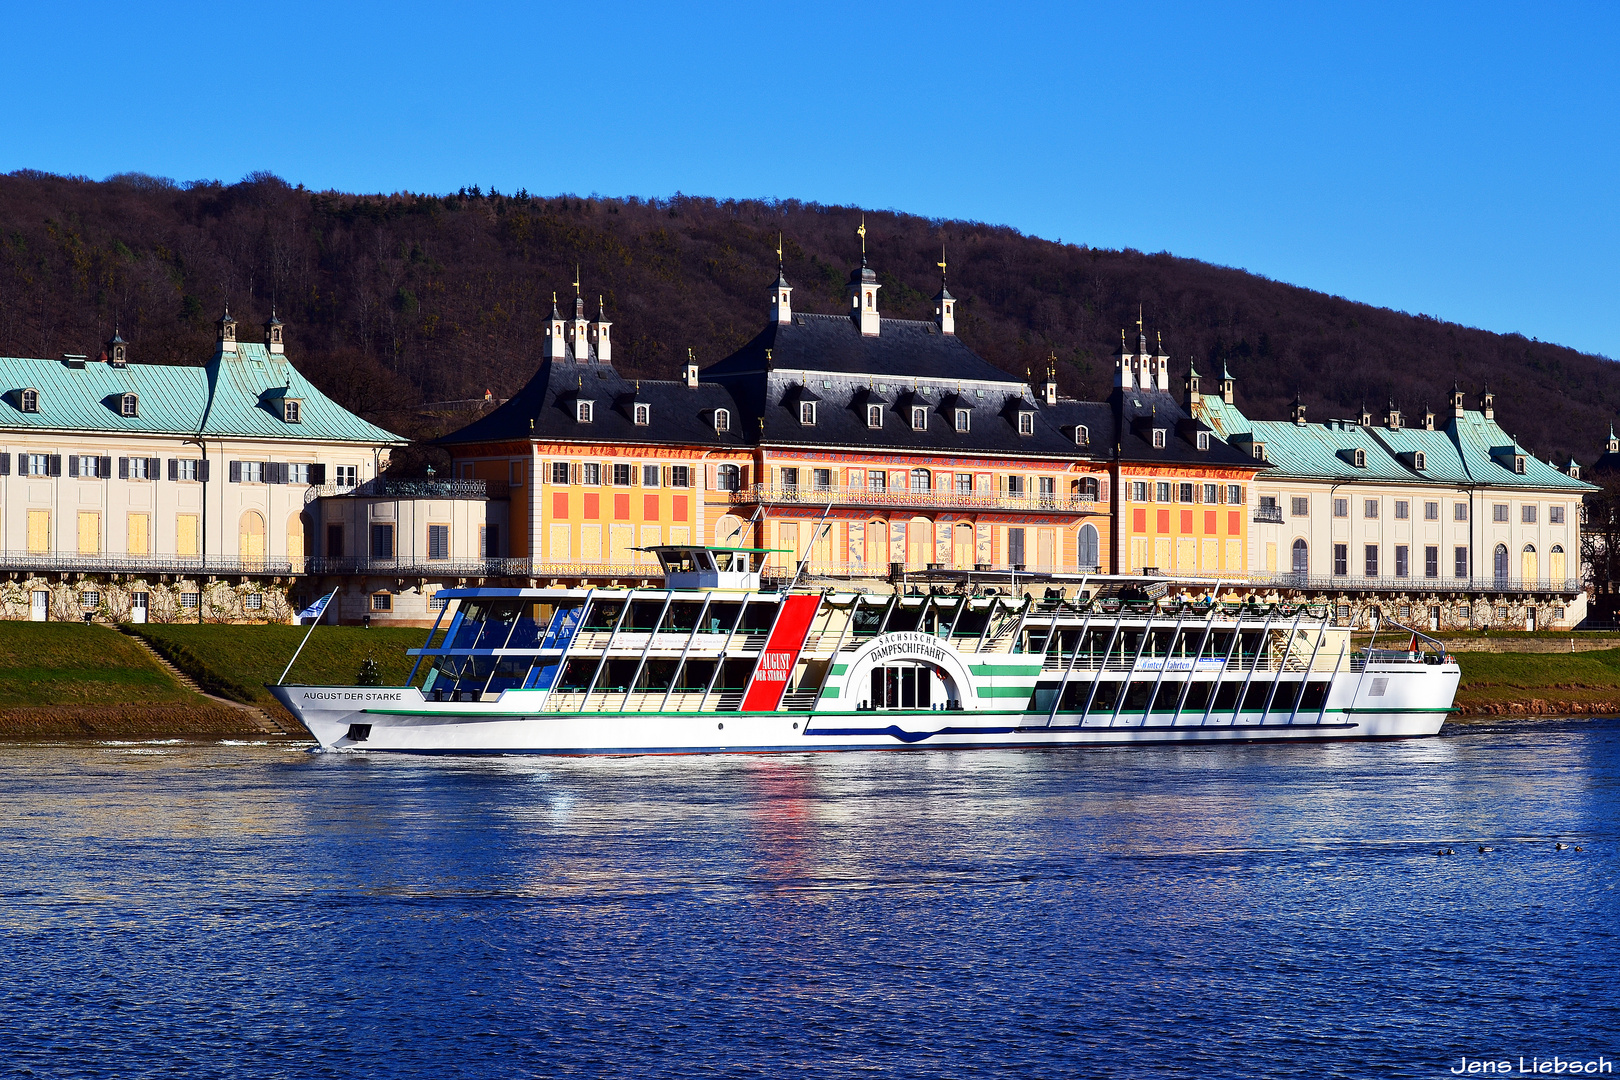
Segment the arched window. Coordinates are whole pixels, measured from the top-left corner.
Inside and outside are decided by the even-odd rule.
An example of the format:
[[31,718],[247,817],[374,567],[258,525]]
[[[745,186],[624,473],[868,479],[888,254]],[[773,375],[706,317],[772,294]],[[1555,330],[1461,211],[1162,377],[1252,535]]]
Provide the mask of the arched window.
[[28,413],[37,413],[39,409],[39,396],[38,391],[30,388],[22,391],[20,397],[21,411]]
[[730,417],[729,410],[725,409],[716,409],[714,415],[714,427],[717,432],[725,432],[730,430]]
[[931,490],[931,480],[929,470],[918,468],[910,471],[910,489],[914,492],[926,492]]
[[1100,488],[1099,481],[1094,477],[1087,477],[1080,480],[1078,484],[1078,495],[1083,499],[1089,499],[1095,502],[1100,496]]
[[1088,523],[1082,525],[1079,531],[1077,547],[1079,570],[1084,571],[1096,570],[1099,565],[1099,535],[1096,527]]
[[1526,544],[1521,553],[1521,579],[1526,582],[1537,581],[1540,576],[1536,548],[1530,544]]
[[814,402],[804,401],[799,404],[799,420],[802,426],[814,426],[816,422],[816,406]]
[[1500,580],[1506,580],[1509,572],[1508,551],[1505,544],[1497,544],[1494,550],[1493,567],[1495,577]]
[[955,424],[955,430],[959,433],[967,433],[970,429],[970,411],[967,409],[956,409],[954,412]]
[[138,416],[138,396],[134,393],[124,393],[121,399],[121,416],[128,418],[133,418]]
[[877,429],[882,427],[883,419],[883,413],[882,406],[878,405],[869,405],[866,410],[867,414],[867,427]]
[[259,562],[265,558],[265,520],[257,511],[247,511],[239,518],[239,556],[246,562]]
[[1090,444],[1089,428],[1084,425],[1078,425],[1075,429],[1074,438],[1077,445],[1084,446]]
[[740,467],[734,464],[721,464],[718,469],[718,486],[721,491],[735,492],[740,490],[741,482],[741,476]]
[[927,409],[920,407],[913,407],[911,411],[911,425],[914,430],[921,431],[926,430],[927,426]]
[[593,402],[584,400],[576,402],[576,421],[579,423],[590,423],[593,419]]
[[1292,572],[1296,574],[1308,574],[1308,546],[1306,540],[1298,537],[1293,543],[1292,548],[1292,560],[1291,564]]
[[646,426],[650,424],[650,404],[637,403],[634,407],[634,423],[638,426]]

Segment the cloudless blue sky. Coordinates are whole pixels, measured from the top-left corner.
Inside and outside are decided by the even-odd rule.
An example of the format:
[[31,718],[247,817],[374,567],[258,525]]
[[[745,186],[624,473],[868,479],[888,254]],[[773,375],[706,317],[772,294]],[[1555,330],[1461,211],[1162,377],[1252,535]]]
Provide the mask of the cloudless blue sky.
[[444,192],[475,183],[509,192],[790,198],[1002,223],[1044,238],[1197,257],[1347,297],[1620,357],[1620,4],[1202,4],[621,4],[413,3],[145,4],[68,2],[0,5],[0,171],[28,168],[99,177],[122,171],[231,182],[259,168],[317,189]]

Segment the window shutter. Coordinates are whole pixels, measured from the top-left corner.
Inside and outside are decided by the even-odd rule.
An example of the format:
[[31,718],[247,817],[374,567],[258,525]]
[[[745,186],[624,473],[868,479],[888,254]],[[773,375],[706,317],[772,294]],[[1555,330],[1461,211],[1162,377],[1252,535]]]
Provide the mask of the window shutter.
[[178,459],[168,459],[168,479],[171,481],[178,481]]
[[7,452],[0,452],[0,476],[6,476],[11,474],[11,455]]
[[118,478],[123,479],[129,479],[129,459],[126,457],[118,457]]
[[229,473],[229,482],[234,483],[241,483],[241,462],[236,460],[231,460],[228,465]]
[[110,477],[112,472],[112,460],[111,456],[104,456],[98,458],[97,476],[105,478]]
[[631,486],[639,486],[641,481],[640,468],[638,464],[632,463],[630,466],[630,482]]
[[48,466],[48,475],[55,477],[61,476],[61,466],[62,458],[60,454],[49,455]]
[[1106,503],[1109,498],[1109,480],[1105,479],[1100,479],[1098,483],[1098,501]]
[[711,463],[707,465],[706,474],[706,484],[708,489],[713,490],[718,486],[717,471],[719,467],[715,464]]
[[69,455],[68,460],[69,477],[77,477],[79,474],[79,459],[78,455]]
[[198,476],[199,480],[205,482],[210,479],[210,461],[205,458],[199,461],[198,470]]
[[309,477],[311,485],[324,485],[326,482],[326,467],[324,463],[314,463],[310,465]]
[[265,469],[267,482],[271,484],[285,484],[287,480],[287,463],[273,462],[266,462]]
[[161,478],[162,461],[158,458],[147,459],[147,474],[150,479],[157,480]]

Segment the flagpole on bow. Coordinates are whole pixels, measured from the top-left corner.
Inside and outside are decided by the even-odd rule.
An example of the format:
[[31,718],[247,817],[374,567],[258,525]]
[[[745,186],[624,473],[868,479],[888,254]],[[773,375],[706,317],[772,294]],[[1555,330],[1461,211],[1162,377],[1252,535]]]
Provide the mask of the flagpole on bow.
[[318,610],[314,620],[304,638],[290,660],[277,684],[282,686],[293,665],[312,634],[315,627],[319,625],[327,606],[338,590],[334,588],[317,606]]

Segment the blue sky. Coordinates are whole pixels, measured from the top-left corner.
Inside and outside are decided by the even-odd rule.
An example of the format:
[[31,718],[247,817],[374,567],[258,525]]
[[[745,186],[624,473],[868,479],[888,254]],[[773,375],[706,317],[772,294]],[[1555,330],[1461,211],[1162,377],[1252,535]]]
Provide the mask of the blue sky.
[[0,172],[24,167],[99,177],[126,170],[231,181],[260,168],[317,189],[446,191],[473,184],[542,193],[788,197],[1001,223],[1050,239],[1192,256],[1380,305],[1549,340],[1620,358],[1620,4],[1378,5],[885,4],[524,5],[468,3],[50,4],[0,6],[6,49],[0,112]]

